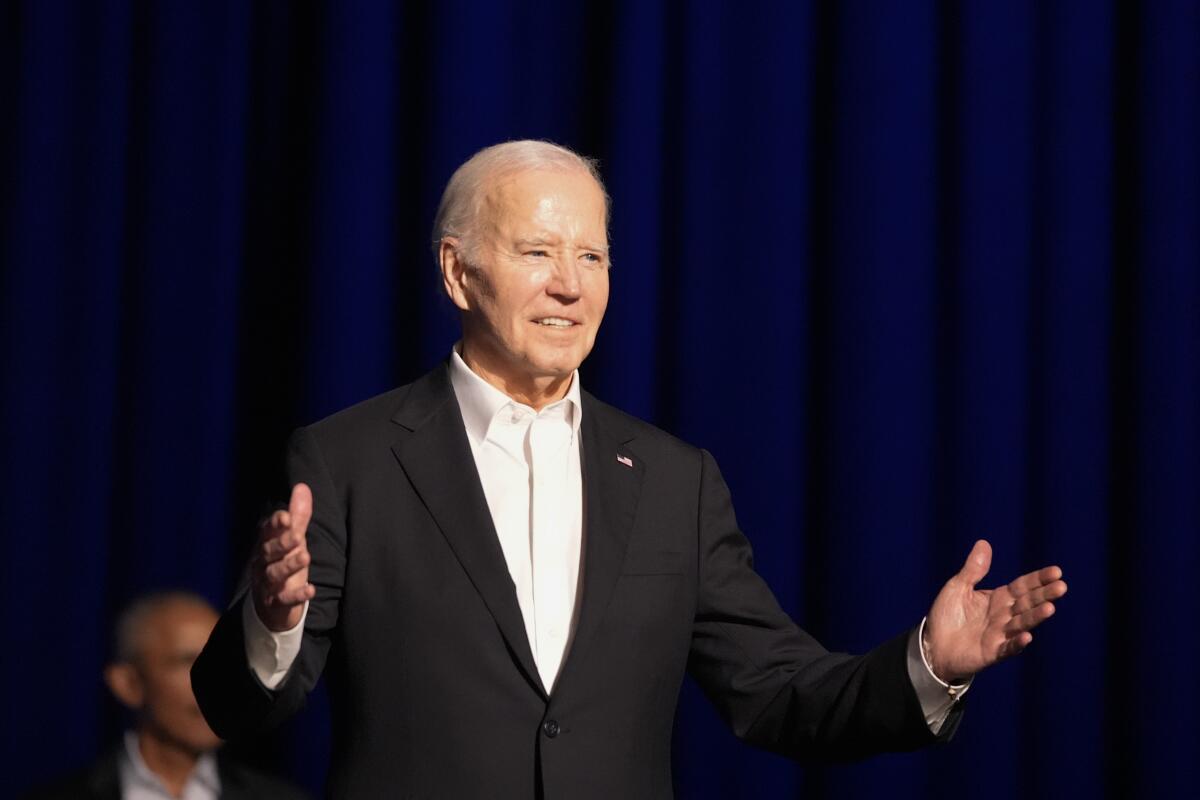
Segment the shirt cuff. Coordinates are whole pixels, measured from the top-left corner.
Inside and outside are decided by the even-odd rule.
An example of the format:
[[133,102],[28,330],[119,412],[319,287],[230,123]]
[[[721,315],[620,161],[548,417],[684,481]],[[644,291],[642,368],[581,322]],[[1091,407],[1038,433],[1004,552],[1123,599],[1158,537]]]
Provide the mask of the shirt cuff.
[[940,679],[933,671],[929,664],[923,645],[923,634],[927,618],[923,618],[919,627],[909,638],[907,664],[909,676],[918,697],[927,725],[934,735],[939,733],[954,706],[965,694],[973,682],[973,677],[963,684],[950,684]]
[[303,636],[303,629],[309,605],[306,601],[300,622],[291,629],[281,632],[275,632],[268,629],[258,616],[251,596],[248,592],[242,602],[242,620],[247,661],[254,675],[265,688],[273,691],[282,683],[299,652]]

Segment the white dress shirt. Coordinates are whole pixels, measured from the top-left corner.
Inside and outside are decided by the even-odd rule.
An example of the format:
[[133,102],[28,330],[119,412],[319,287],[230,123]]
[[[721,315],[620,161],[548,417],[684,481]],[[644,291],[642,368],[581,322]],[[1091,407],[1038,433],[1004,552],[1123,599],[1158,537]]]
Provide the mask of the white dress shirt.
[[573,375],[566,397],[537,411],[508,397],[469,369],[457,352],[451,353],[450,377],[494,526],[514,585],[532,653],[546,691],[551,691],[576,623],[581,554],[583,503],[579,430],[582,417],[578,372]]
[[[577,622],[582,544],[582,494],[580,426],[583,414],[577,370],[565,398],[537,412],[507,396],[470,370],[454,348],[450,360],[450,377],[489,509],[516,592],[534,659],[546,691],[551,691]],[[307,603],[300,623],[282,634],[267,630],[248,601],[242,604],[247,656],[251,668],[264,686],[272,690],[282,682],[299,651]],[[921,637],[925,622],[910,638],[907,668],[929,727],[936,735],[967,686],[951,686],[935,677],[925,657]]]
[[215,755],[211,752],[201,755],[178,796],[173,795],[158,776],[149,769],[140,753],[137,734],[132,731],[127,731],[124,738],[124,748],[118,763],[118,771],[122,800],[216,800],[220,797],[221,785]]

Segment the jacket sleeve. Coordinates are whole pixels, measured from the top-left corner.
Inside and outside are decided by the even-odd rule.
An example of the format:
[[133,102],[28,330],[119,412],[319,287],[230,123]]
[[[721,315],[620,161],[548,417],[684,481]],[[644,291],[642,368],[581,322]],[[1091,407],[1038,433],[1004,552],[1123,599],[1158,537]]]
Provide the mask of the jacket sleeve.
[[861,656],[829,652],[785,615],[762,578],[754,571],[750,544],[737,526],[729,492],[711,455],[702,451],[698,525],[698,596],[688,669],[737,736],[750,744],[805,762],[829,762],[851,760],[886,751],[910,750],[951,736],[962,713],[960,702],[936,738],[929,730],[907,672],[907,632]]
[[247,659],[242,620],[242,604],[250,601],[247,585],[242,586],[230,607],[225,611],[191,670],[193,690],[206,720],[217,734],[227,740],[246,738],[278,724],[301,708],[323,669],[335,636],[346,565],[347,537],[344,509],[339,493],[313,434],[303,427],[292,434],[288,447],[287,472],[289,486],[305,481],[313,492],[313,515],[307,531],[307,544],[312,557],[308,578],[317,591],[308,608],[301,648],[284,681],[274,690],[267,690],[252,672]]

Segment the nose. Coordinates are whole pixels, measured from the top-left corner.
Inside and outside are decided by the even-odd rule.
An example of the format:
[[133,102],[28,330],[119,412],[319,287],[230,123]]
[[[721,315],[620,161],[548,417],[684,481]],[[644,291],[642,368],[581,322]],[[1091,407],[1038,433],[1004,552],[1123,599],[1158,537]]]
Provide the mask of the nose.
[[580,268],[574,259],[565,254],[555,259],[554,272],[547,287],[547,293],[565,300],[576,300],[581,296]]

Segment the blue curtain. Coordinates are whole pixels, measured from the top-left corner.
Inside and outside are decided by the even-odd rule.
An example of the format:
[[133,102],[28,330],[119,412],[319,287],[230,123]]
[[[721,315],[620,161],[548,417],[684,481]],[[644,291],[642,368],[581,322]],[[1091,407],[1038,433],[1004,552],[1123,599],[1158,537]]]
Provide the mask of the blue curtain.
[[[654,2],[200,3],[22,1],[2,9],[0,379],[3,654],[0,775],[17,790],[92,758],[121,725],[99,681],[114,610],[140,591],[188,586],[222,605],[230,596],[290,428],[413,378],[446,356],[458,326],[436,283],[428,242],[433,208],[451,169],[480,147],[509,138],[550,138],[600,158],[612,197],[613,299],[583,384],[600,396],[713,452],[722,464],[761,570],[791,614],[832,649],[861,650],[915,623],[978,536],[995,544],[995,582],[1044,563],[1062,563],[1072,592],[1028,652],[978,679],[961,732],[948,747],[848,766],[804,769],[737,744],[691,685],[685,687],[676,727],[675,772],[679,797],[1038,797],[1053,786],[1080,797],[1175,796],[1195,785],[1200,556],[1200,8],[1193,2]],[[319,787],[328,748],[326,708],[321,699],[255,756]]]

